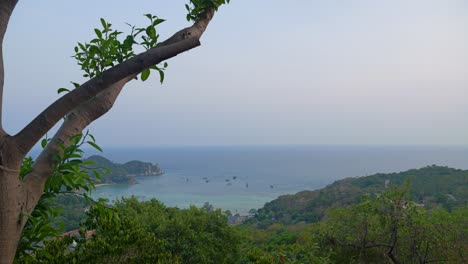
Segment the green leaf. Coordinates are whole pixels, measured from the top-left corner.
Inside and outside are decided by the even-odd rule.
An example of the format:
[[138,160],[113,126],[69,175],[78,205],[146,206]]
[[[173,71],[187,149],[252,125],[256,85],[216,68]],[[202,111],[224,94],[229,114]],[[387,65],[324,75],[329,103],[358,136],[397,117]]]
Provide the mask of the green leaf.
[[58,95],[59,94],[63,92],[68,92],[71,90],[64,88],[59,88],[57,91]]
[[85,46],[81,43],[78,43],[78,47],[79,46],[81,50],[86,51],[87,50]]
[[92,170],[93,174],[94,174],[95,178],[99,180],[101,177],[100,173],[96,170]]
[[113,66],[113,61],[111,59],[107,59],[104,64],[104,66]]
[[82,161],[81,160],[82,156],[78,154],[72,154],[67,158],[76,158],[80,159],[79,162],[80,163],[84,162]]
[[157,71],[158,71],[160,76],[160,80],[161,84],[163,84],[165,75],[163,70],[162,70],[158,68]]
[[91,160],[84,160],[83,163],[83,165],[95,165],[95,162]]
[[156,39],[156,31],[154,27],[153,26],[149,26],[148,28],[147,26],[146,32],[148,35],[152,40]]
[[44,148],[45,148],[46,144],[47,146],[48,140],[49,139],[45,138],[43,139],[42,139],[41,143],[41,147]]
[[86,143],[90,145],[97,150],[101,152],[103,152],[103,150],[95,143],[91,141],[87,141]]
[[123,42],[123,48],[126,49],[130,49],[134,43],[134,38],[132,37],[134,36],[128,35]]
[[75,135],[71,137],[70,136],[70,141],[74,143],[75,144],[77,144],[83,137],[83,136],[80,132],[80,134]]
[[63,177],[63,180],[65,184],[65,187],[69,188],[69,187],[73,185],[71,179],[70,181],[69,177]]
[[164,71],[160,70],[158,70],[159,74],[159,80],[161,83],[162,85],[164,81]]
[[100,18],[100,21],[104,29],[107,29],[107,25],[106,21],[102,18]]
[[154,26],[158,26],[157,25],[162,23],[166,21],[163,19],[159,19],[159,18],[155,20],[152,25]]
[[99,39],[102,39],[102,33],[99,29],[95,28],[94,30]]
[[90,55],[88,55],[92,57],[95,54],[100,54],[100,50],[97,46],[93,45],[92,44],[89,48]]
[[150,74],[150,70],[148,69],[146,69],[142,71],[141,76],[142,81],[146,81],[148,78]]

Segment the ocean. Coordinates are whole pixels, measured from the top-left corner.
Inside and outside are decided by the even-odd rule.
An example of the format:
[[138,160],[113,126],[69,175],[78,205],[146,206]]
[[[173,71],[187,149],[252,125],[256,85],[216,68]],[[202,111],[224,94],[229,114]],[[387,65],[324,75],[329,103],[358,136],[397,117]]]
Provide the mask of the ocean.
[[91,196],[112,200],[133,196],[143,200],[155,198],[170,206],[185,208],[191,205],[201,207],[206,201],[218,208],[236,213],[245,214],[251,209],[261,208],[264,204],[284,194],[291,194],[304,190],[312,190],[324,187],[334,181],[348,177],[366,176],[377,173],[399,172],[414,168],[419,168],[433,164],[468,170],[468,147],[436,146],[241,146],[224,147],[173,147],[151,148],[106,148],[101,155],[115,162],[122,163],[132,160],[159,163],[165,172],[163,176],[137,177],[138,183],[133,185],[112,185],[98,187]]

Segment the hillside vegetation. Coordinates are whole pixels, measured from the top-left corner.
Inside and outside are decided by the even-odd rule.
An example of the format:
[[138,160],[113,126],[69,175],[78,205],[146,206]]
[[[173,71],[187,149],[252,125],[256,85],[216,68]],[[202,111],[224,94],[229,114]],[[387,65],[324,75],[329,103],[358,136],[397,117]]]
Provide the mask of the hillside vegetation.
[[47,241],[44,248],[26,256],[30,263],[201,263],[264,264],[345,263],[466,263],[468,246],[468,206],[463,206],[448,213],[444,208],[427,210],[408,200],[408,185],[401,188],[390,187],[377,198],[364,198],[362,202],[350,206],[338,207],[327,210],[325,218],[319,222],[308,224],[283,225],[276,223],[265,229],[259,229],[255,225],[227,226],[227,214],[209,207],[183,209],[169,208],[154,200],[141,202],[134,198],[126,199],[116,202],[111,212],[106,213],[93,206],[88,211],[80,235]]
[[[179,209],[166,207],[156,200],[139,201],[134,197],[117,201],[110,210],[94,205],[89,205],[86,215],[82,214],[80,235],[47,241],[44,247],[33,254],[22,255],[31,263],[234,263],[243,264],[316,263],[468,263],[468,237],[467,171],[434,166],[398,173],[376,175],[340,180],[320,190],[300,192],[294,195],[283,196],[267,204],[259,210],[256,217],[241,225],[229,227],[227,219],[228,214],[207,204],[202,208]],[[69,199],[56,201],[65,205],[77,202]],[[74,218],[79,218],[78,214],[72,214]]]
[[449,211],[453,209],[467,204],[468,198],[468,171],[438,166],[430,166],[419,169],[414,169],[403,172],[385,174],[381,173],[365,177],[347,178],[333,183],[322,189],[310,191],[304,191],[290,195],[284,195],[266,204],[262,209],[258,210],[256,220],[261,227],[266,227],[274,223],[293,224],[302,222],[311,223],[319,221],[324,215],[327,209],[355,204],[362,201],[363,194],[374,198],[391,185],[401,186],[406,181],[410,182],[409,199],[415,203],[428,209],[443,207]]

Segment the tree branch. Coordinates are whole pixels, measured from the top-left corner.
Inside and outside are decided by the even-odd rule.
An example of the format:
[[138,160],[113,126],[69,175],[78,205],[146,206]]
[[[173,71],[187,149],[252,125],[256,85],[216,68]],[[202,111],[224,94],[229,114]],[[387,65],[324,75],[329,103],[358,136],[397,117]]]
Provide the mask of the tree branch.
[[151,66],[173,57],[180,53],[188,50],[199,45],[198,39],[188,39],[177,43],[162,47],[151,49],[107,70],[101,75],[93,78],[82,85],[78,88],[71,91],[57,100],[48,107],[34,119],[14,137],[20,151],[25,155],[60,119],[75,108],[89,100],[113,84],[128,76],[136,74]]
[[61,154],[60,145],[69,146],[71,137],[80,133],[91,123],[106,113],[112,108],[115,101],[123,88],[128,81],[135,77],[135,74],[116,83],[101,93],[93,99],[79,106],[72,112],[67,115],[64,122],[60,128],[38,157],[35,162],[31,172],[25,176],[24,181],[30,193],[33,193],[30,203],[35,204],[42,194],[47,179],[52,175],[55,161],[54,154]]
[[158,44],[158,48],[160,46],[164,46],[179,42],[187,38],[195,38],[200,39],[204,32],[208,26],[209,23],[212,19],[216,10],[212,9],[206,12],[204,18],[197,21],[191,27],[185,28],[177,32],[172,36],[166,40]]
[[392,242],[391,246],[388,251],[387,254],[388,256],[394,264],[400,264],[400,262],[396,257],[394,254],[394,250],[398,239],[397,232],[397,228],[394,226],[392,229],[392,235],[391,233],[392,238]]
[[3,50],[3,41],[8,25],[9,20],[18,0],[0,0],[0,135],[5,135],[6,134],[3,129],[2,118],[3,114],[2,113],[3,99],[4,77],[4,73]]
[[76,89],[58,99],[48,107],[17,134],[14,139],[21,153],[25,155],[61,118],[81,104],[86,102],[113,84],[129,76],[133,76],[150,67],[200,45],[199,40],[213,16],[215,10],[209,10],[203,19],[195,22],[193,26],[179,31],[166,41],[154,48],[139,54],[105,71],[101,75],[91,79]]

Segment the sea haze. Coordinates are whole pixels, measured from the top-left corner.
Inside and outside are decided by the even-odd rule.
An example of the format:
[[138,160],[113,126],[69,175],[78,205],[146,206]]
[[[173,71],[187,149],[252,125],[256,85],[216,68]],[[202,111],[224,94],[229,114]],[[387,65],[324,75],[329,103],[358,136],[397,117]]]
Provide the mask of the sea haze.
[[175,147],[153,148],[106,148],[102,155],[115,162],[123,163],[132,160],[138,160],[159,163],[165,172],[163,176],[137,177],[138,185],[115,185],[99,187],[93,194],[94,197],[100,197],[112,200],[133,195],[140,199],[156,198],[169,206],[184,208],[191,205],[202,206],[206,201],[218,208],[244,214],[252,208],[260,208],[267,202],[283,194],[291,194],[300,191],[322,188],[336,180],[348,177],[366,176],[376,173],[398,172],[414,168],[418,168],[433,164],[463,169],[468,169],[468,147],[424,146],[261,146],[263,147],[245,146],[241,147]]

